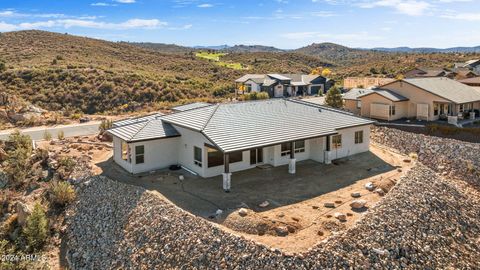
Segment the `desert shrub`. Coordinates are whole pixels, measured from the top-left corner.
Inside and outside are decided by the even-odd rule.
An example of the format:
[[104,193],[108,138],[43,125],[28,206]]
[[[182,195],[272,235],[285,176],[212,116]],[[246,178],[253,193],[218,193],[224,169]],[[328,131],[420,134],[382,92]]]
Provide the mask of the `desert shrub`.
[[7,158],[4,164],[4,169],[7,174],[9,178],[15,185],[19,185],[25,182],[26,177],[29,173],[31,166],[30,161],[30,157],[32,153],[32,142],[29,136],[20,134],[19,131],[16,131],[10,135],[6,143],[6,148]]
[[46,130],[45,130],[43,134],[43,139],[47,141],[49,141],[53,138],[52,137],[51,133]]
[[14,214],[12,215],[4,221],[1,227],[1,232],[0,230],[1,235],[5,236],[14,231],[17,221],[17,214]]
[[261,92],[257,94],[257,99],[261,100],[262,99],[269,99],[269,96],[267,92]]
[[83,115],[84,114],[78,113],[74,113],[69,117],[74,120],[79,120]]
[[62,178],[67,178],[73,171],[75,167],[76,163],[76,162],[73,158],[66,156],[64,156],[60,158],[58,162],[59,166],[57,170],[57,171]]
[[250,93],[244,94],[243,97],[244,100],[257,100],[268,99],[269,97],[268,93],[264,92],[252,92]]
[[59,140],[63,140],[65,137],[64,131],[62,130],[61,130],[57,133],[57,137]]
[[103,120],[102,120],[100,125],[99,128],[100,133],[103,134],[106,130],[111,128],[113,125],[113,121],[111,120],[105,119]]
[[22,232],[25,238],[29,249],[33,251],[38,250],[42,248],[48,236],[48,221],[44,210],[41,204],[37,202],[34,207],[30,216],[29,215],[26,221],[26,224]]
[[70,183],[69,183],[65,181],[56,181],[51,184],[50,190],[51,194],[51,202],[57,205],[64,206],[69,203],[73,201],[75,197],[75,191]]

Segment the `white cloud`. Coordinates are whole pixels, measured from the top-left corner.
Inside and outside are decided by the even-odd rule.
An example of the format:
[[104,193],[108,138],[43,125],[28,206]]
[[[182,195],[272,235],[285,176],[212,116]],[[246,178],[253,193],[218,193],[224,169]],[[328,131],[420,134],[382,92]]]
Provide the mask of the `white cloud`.
[[212,4],[204,3],[206,4],[201,4],[197,5],[197,7],[202,8],[210,8],[214,6]]
[[281,37],[291,40],[304,40],[302,41],[309,40],[315,42],[322,41],[326,41],[338,43],[354,42],[363,41],[377,41],[383,39],[379,36],[372,35],[365,31],[353,33],[338,34],[334,34],[321,32],[312,31],[310,32],[294,32],[281,34]]
[[395,9],[397,12],[408,15],[413,16],[417,16],[424,15],[426,11],[433,6],[428,2],[420,0],[379,0],[377,1],[371,1],[365,2],[358,4],[359,7],[364,8],[387,7]]
[[115,4],[108,3],[102,2],[98,2],[90,4],[92,6],[99,6],[103,7],[110,6],[118,6]]
[[28,17],[47,18],[61,18],[68,17],[64,14],[56,13],[31,13],[33,14],[27,13],[21,13],[16,11],[12,9],[6,9],[8,10],[4,10],[0,11],[0,17],[11,18],[23,18]]
[[115,2],[126,4],[129,4],[134,3],[137,1],[135,0],[115,0]]
[[480,21],[480,13],[453,13],[451,14],[447,14],[441,15],[442,18],[453,19],[457,20],[472,21]]
[[123,22],[117,23],[105,22],[92,20],[72,19],[57,19],[59,20],[54,20],[31,22],[27,22],[16,24],[11,24],[3,22],[0,22],[0,31],[10,31],[32,29],[51,28],[56,27],[68,29],[74,27],[86,28],[103,29],[117,30],[136,29],[155,29],[163,27],[169,24],[166,23],[157,19],[131,19]]

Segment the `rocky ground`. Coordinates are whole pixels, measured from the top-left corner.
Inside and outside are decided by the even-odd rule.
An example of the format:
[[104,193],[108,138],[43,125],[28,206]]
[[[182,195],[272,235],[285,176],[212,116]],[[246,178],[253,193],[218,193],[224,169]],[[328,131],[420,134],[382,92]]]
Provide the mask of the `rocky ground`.
[[408,172],[391,191],[352,228],[331,237],[306,253],[288,256],[277,250],[268,249],[251,241],[232,235],[206,220],[198,218],[163,200],[153,192],[113,181],[99,176],[94,177],[80,186],[78,191],[79,199],[69,210],[67,220],[68,248],[67,257],[72,269],[168,269],[316,269],[320,268],[399,269],[478,269],[480,265],[480,195],[478,191],[460,180],[445,178],[423,165],[419,165]]

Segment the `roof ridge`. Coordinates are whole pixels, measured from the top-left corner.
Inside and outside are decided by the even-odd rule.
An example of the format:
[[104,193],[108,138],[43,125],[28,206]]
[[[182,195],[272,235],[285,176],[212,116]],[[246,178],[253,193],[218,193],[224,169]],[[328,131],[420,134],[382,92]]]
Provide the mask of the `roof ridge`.
[[[132,135],[130,139],[132,139],[141,131],[147,126],[147,124],[151,122],[152,121],[154,120],[152,119],[151,119],[147,121],[143,121],[139,123],[145,123],[139,130]],[[159,120],[163,122],[161,119],[157,119]]]
[[215,108],[211,113],[209,117],[202,128],[199,130],[203,133],[204,130],[208,124],[211,120],[213,116],[220,106],[221,104],[219,103],[214,106],[216,106]]

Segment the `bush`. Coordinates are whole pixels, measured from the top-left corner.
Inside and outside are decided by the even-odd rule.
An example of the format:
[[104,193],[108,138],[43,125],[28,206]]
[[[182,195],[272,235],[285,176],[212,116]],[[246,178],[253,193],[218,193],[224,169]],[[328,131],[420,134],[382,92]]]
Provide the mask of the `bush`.
[[32,152],[32,142],[29,136],[20,134],[20,131],[16,131],[10,135],[6,143],[6,148],[7,158],[4,164],[4,169],[8,176],[11,181],[16,185],[24,183],[27,176],[31,168],[30,159]]
[[64,132],[65,131],[61,130],[57,133],[57,137],[59,140],[63,140],[65,137]]
[[51,132],[50,134],[47,130],[45,130],[43,135],[43,139],[47,141],[50,141],[52,138]]
[[52,203],[56,204],[57,205],[64,206],[69,203],[73,201],[75,197],[75,191],[70,183],[69,183],[65,181],[57,181],[52,183],[50,189],[51,193],[51,197]]
[[269,97],[269,96],[267,92],[252,92],[250,93],[244,94],[243,97],[244,100],[257,100],[268,99]]
[[113,125],[113,121],[111,120],[106,119],[102,120],[102,121],[99,127],[99,129],[100,133],[102,134],[108,129],[110,129]]
[[340,90],[335,86],[331,88],[330,88],[327,93],[325,99],[325,103],[329,106],[335,108],[339,108],[343,107],[343,101]]
[[34,207],[31,215],[27,218],[25,227],[23,230],[23,234],[27,242],[28,248],[33,251],[38,250],[42,248],[48,236],[48,221],[44,210],[41,204],[37,202]]
[[60,158],[58,163],[59,165],[57,172],[61,178],[65,179],[68,178],[75,168],[76,162],[73,158],[66,156],[64,156]]

